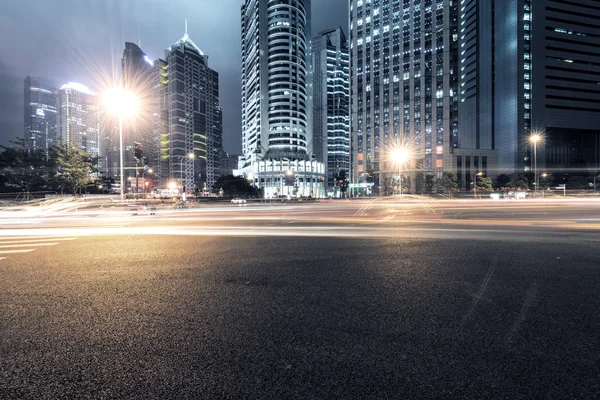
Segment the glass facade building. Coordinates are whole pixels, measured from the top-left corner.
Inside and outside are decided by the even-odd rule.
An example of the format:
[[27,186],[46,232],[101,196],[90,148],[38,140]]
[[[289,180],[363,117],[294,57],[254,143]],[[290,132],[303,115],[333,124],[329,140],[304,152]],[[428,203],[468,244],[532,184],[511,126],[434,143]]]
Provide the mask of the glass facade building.
[[154,136],[158,142],[158,173],[159,185],[166,188],[173,182],[181,189],[185,187],[186,191],[201,190],[211,190],[220,172],[220,159],[222,148],[222,114],[219,99],[219,74],[208,66],[208,58],[190,38],[186,32],[183,37],[165,51],[165,58],[154,61],[156,84],[154,88],[155,104]]
[[349,109],[349,54],[346,37],[342,29],[338,27],[321,33],[312,40],[313,86],[313,123],[314,153],[317,160],[325,163],[326,178],[325,182],[328,192],[333,190],[336,185],[334,177],[342,170],[346,171],[346,176],[350,177],[350,138]]
[[56,87],[54,83],[44,78],[27,76],[24,81],[24,137],[29,148],[41,148],[47,150],[51,146],[56,134],[57,113],[56,108],[57,104]]
[[600,78],[600,54],[598,43],[600,36],[600,6],[593,0],[570,1],[560,0],[461,0],[459,21],[461,28],[460,36],[461,64],[460,138],[471,144],[486,145],[491,142],[498,151],[499,173],[515,174],[531,172],[533,168],[532,150],[528,137],[535,132],[543,132],[543,139],[537,147],[537,164],[539,172],[598,172],[600,156],[600,106]]
[[74,147],[87,152],[100,160],[101,151],[99,109],[97,96],[88,88],[81,84],[72,82],[62,86],[58,92],[57,97],[57,138],[62,144],[70,147]]
[[323,165],[313,168],[312,95],[310,33],[310,12],[311,4],[309,0],[246,0],[241,9],[241,21],[242,113],[242,145],[243,157],[238,173],[244,174],[254,181],[256,186],[263,188],[266,196],[280,195],[285,172],[278,167],[284,164],[293,169],[296,179],[294,194],[320,196],[323,191],[314,189],[322,184]]
[[407,171],[407,182],[417,172],[439,175],[445,170],[454,170],[452,150],[458,147],[458,45],[457,2],[449,0],[350,0],[351,95],[352,179],[355,183],[375,182],[375,191],[389,192],[384,177],[394,174],[395,166],[389,160],[389,153],[393,147],[400,145],[409,149],[412,161]]

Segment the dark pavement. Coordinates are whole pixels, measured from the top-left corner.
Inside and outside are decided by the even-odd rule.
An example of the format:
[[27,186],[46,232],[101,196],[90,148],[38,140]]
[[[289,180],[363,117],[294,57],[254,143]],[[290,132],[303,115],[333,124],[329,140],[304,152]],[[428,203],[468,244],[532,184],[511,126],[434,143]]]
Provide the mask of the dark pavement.
[[[360,237],[326,237],[313,232],[303,236],[264,236],[260,228],[283,229],[300,224],[297,230],[323,228],[323,221],[237,221],[244,233],[238,236],[176,233],[105,235],[101,233],[67,238],[1,237],[1,243],[37,242],[36,251],[0,255],[0,327],[0,399],[118,399],[334,399],[519,399],[588,399],[600,397],[600,236],[597,230],[539,225],[491,226],[484,224],[462,232],[453,225],[446,232],[430,230],[427,237]],[[140,219],[125,225],[150,230],[180,222]],[[342,230],[366,226],[364,233],[391,228],[384,223],[358,222],[337,226]],[[218,222],[187,219],[187,225],[212,226]],[[393,227],[401,232],[405,227],[401,222]],[[25,248],[0,243],[10,249]]]

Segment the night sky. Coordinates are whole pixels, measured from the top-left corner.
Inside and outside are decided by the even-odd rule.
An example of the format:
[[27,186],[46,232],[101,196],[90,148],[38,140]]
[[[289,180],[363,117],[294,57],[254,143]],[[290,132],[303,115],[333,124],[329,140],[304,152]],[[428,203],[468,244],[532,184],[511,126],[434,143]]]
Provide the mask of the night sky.
[[[223,110],[225,151],[239,152],[241,147],[240,7],[244,0],[0,0],[0,133],[0,144],[5,144],[17,137],[23,137],[23,80],[28,75],[46,77],[55,81],[59,86],[70,81],[79,82],[96,90],[117,75],[125,41],[137,42],[141,36],[141,48],[153,59],[163,57],[165,49],[179,39],[184,34],[184,19],[188,18],[188,32],[193,41],[209,56],[209,66],[220,73],[220,97]],[[312,0],[313,36],[319,32],[340,25],[347,34],[348,0]]]

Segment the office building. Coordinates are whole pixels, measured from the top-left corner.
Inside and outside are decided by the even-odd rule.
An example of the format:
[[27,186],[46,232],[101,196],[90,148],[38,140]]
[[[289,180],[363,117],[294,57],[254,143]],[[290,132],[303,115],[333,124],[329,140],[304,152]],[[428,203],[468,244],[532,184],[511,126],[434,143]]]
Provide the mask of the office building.
[[54,83],[44,78],[27,76],[24,81],[24,138],[27,142],[28,148],[43,148],[46,152],[52,144],[56,134],[56,87]]
[[[150,168],[157,166],[158,156],[158,141],[154,134],[154,121],[153,116],[155,109],[153,91],[157,81],[156,72],[152,59],[142,51],[140,46],[126,41],[122,61],[122,77],[124,90],[134,95],[137,101],[137,106],[135,114],[123,120],[124,176],[135,180],[136,175],[140,178],[145,176],[152,181],[154,174],[144,174],[144,169],[146,165]],[[119,177],[119,140],[118,121],[114,118],[107,122],[103,132],[103,174],[112,177]],[[142,159],[136,159],[135,154],[136,144],[142,148]],[[137,185],[139,191],[144,190]]]
[[88,88],[81,84],[71,82],[62,86],[59,90],[57,96],[57,139],[64,145],[82,150],[99,159],[101,143],[100,138],[100,129],[98,99],[94,93]]
[[312,43],[313,87],[313,125],[314,153],[317,160],[325,163],[325,181],[327,193],[336,196],[340,194],[335,192],[336,182],[335,178],[343,169],[349,179],[351,165],[350,161],[349,84],[349,54],[346,37],[340,26],[323,32],[313,39]]
[[208,66],[208,58],[192,40],[187,33],[187,22],[186,31],[183,37],[176,42],[165,51],[165,58],[154,61],[155,76],[158,81],[155,91],[155,112],[154,131],[159,144],[157,176],[161,187],[168,187],[174,185],[189,192],[197,189],[201,191],[210,190],[218,177],[220,170],[220,157],[222,149],[222,114],[219,101],[219,74]]
[[230,175],[234,174],[234,170],[238,170],[238,163],[240,156],[239,154],[232,154],[222,151],[220,162],[220,176]]
[[[528,173],[535,169],[533,153],[537,154],[538,173],[562,173],[581,174],[598,171],[600,159],[600,106],[600,79],[600,52],[598,48],[600,7],[597,1],[517,0],[494,1],[462,0],[461,5],[461,84],[460,127],[461,137],[474,143],[491,143],[499,152],[499,173],[513,174]],[[534,152],[528,137],[541,132],[542,138]]]
[[470,188],[472,172],[490,175],[495,168],[496,154],[490,142],[482,141],[477,145],[461,138],[458,107],[459,93],[458,2],[449,0],[352,0],[350,4],[351,84],[352,180],[359,184],[374,182],[374,193],[391,193],[390,177],[399,176],[398,167],[390,157],[394,148],[403,147],[409,149],[410,159],[402,168],[404,185],[414,191],[416,173],[431,174],[438,177],[445,171],[458,173],[463,188]]
[[292,194],[298,196],[323,196],[324,164],[316,159],[313,154],[311,67],[310,32],[310,0],[292,0],[284,2],[277,0],[246,0],[241,9],[242,53],[242,144],[243,160],[237,173],[244,174],[263,190],[266,197]]

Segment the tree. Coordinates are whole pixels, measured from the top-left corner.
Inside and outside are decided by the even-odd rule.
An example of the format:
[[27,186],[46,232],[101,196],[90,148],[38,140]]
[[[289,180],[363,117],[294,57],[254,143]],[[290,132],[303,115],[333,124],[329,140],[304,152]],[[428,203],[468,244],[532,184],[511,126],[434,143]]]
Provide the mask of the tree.
[[419,193],[423,194],[426,190],[426,181],[425,174],[421,173],[417,173],[415,177],[415,180],[416,192]]
[[495,178],[494,186],[497,190],[498,189],[506,188],[508,183],[512,180],[511,179],[509,175],[504,173],[499,175]]
[[442,177],[438,180],[438,184],[440,188],[447,191],[450,196],[452,192],[458,191],[458,178],[456,173],[450,172],[443,172]]
[[342,194],[342,197],[346,198],[346,193],[348,189],[349,185],[349,182],[346,175],[346,171],[343,169],[333,176],[336,181],[336,185],[340,188],[339,189]]
[[90,154],[77,148],[58,145],[53,145],[50,150],[50,157],[52,161],[54,169],[54,177],[55,181],[61,188],[61,192],[66,189],[74,194],[80,193],[82,189],[95,180],[93,174],[97,172],[97,158],[92,157]]
[[34,148],[28,151],[27,142],[23,139],[19,139],[15,141],[10,141],[13,145],[9,147],[0,145],[3,150],[0,154],[0,181],[4,184],[10,186],[15,186],[27,193],[35,189],[39,189],[44,188],[49,183],[50,173],[49,163],[45,151],[39,148]]
[[257,190],[247,178],[243,176],[236,176],[230,174],[230,175],[221,175],[213,186],[213,193],[222,193],[225,197],[246,196],[256,196],[258,192]]
[[425,177],[425,184],[427,193],[431,193],[432,192],[435,185],[435,175],[431,174],[426,174]]
[[529,182],[525,176],[519,176],[519,177],[510,181],[506,184],[506,187],[510,189],[525,190],[529,189]]
[[494,191],[493,190],[492,183],[492,179],[487,177],[478,177],[476,187],[477,191],[488,192]]

